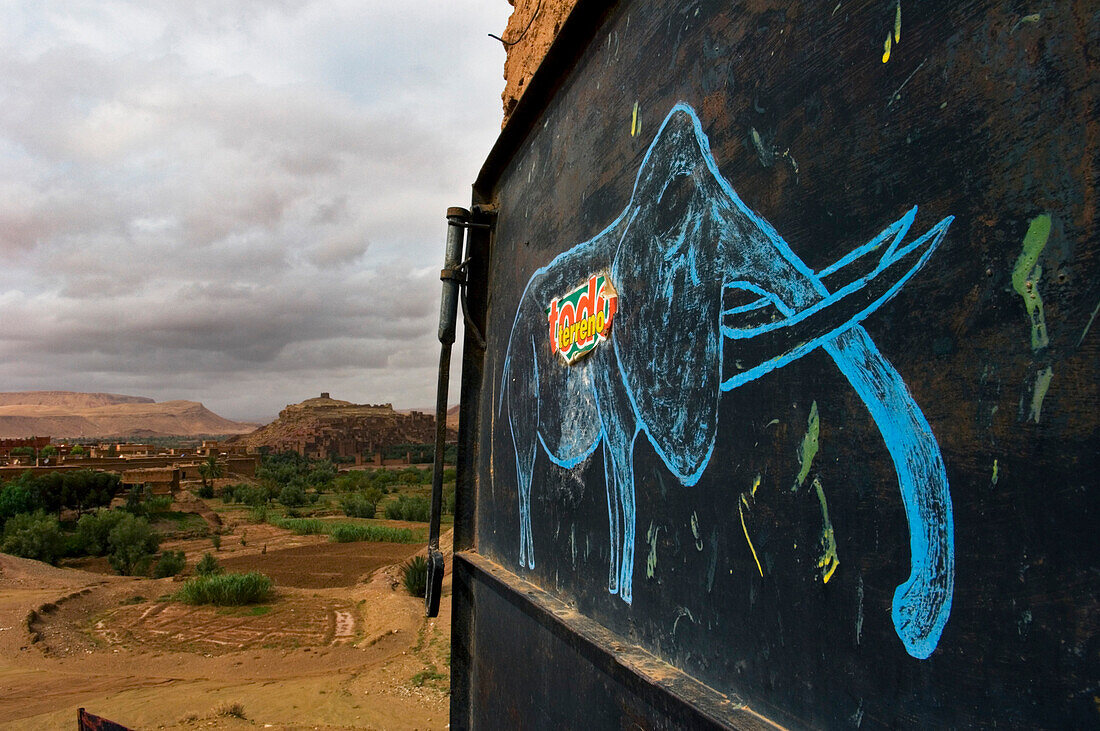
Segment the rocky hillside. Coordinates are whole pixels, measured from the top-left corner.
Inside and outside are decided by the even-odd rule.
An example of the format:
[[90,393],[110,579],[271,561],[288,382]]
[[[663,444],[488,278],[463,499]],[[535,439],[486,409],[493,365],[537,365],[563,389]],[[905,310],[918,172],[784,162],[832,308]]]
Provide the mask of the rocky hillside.
[[104,393],[87,393],[64,391],[33,391],[31,392],[0,392],[0,406],[50,406],[71,409],[83,409],[122,404],[155,404],[154,399],[146,397]]
[[255,425],[228,420],[207,409],[199,402],[181,400],[160,402],[143,397],[110,394],[43,391],[39,392],[0,393],[0,438],[15,438],[35,436],[99,438],[116,437],[188,436],[210,434],[238,434],[251,432]]
[[316,457],[370,455],[389,446],[404,444],[421,444],[433,442],[435,437],[435,421],[432,415],[420,412],[400,413],[394,410],[391,404],[358,404],[330,398],[327,393],[318,398],[313,398],[288,406],[280,412],[278,419],[248,435],[237,438],[233,441],[255,447],[268,447],[275,451],[292,451]]

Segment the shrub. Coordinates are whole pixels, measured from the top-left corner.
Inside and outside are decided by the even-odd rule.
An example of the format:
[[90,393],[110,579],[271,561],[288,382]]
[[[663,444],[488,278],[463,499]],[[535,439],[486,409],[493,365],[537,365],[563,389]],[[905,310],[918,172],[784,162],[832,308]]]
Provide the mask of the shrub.
[[182,550],[176,551],[166,551],[161,554],[154,568],[153,574],[154,578],[163,578],[176,575],[184,569],[186,564],[185,556]]
[[124,509],[134,515],[140,515],[144,513],[145,509],[143,504],[144,490],[141,485],[133,485],[127,494]]
[[417,597],[424,597],[426,592],[427,576],[427,559],[423,556],[417,555],[402,565],[403,582],[410,595]]
[[4,522],[15,515],[22,513],[32,513],[45,506],[41,504],[37,491],[33,489],[31,485],[20,481],[13,480],[0,487],[0,528]]
[[455,485],[451,484],[452,485],[445,485],[443,489],[443,513],[452,515],[455,513],[456,495]]
[[244,720],[246,718],[244,708],[242,704],[238,702],[229,703],[225,702],[213,709],[214,715],[224,717],[232,717]]
[[306,504],[307,499],[305,491],[300,485],[286,485],[279,493],[279,502],[288,507],[298,507]]
[[268,519],[269,512],[266,505],[259,505],[251,508],[249,512],[249,518],[252,523],[265,523]]
[[126,514],[109,533],[108,539],[110,564],[120,575],[134,575],[146,572],[153,557],[159,546],[159,538],[145,519]]
[[265,505],[271,500],[271,493],[265,488],[261,486],[242,485],[238,485],[235,494],[237,502],[241,502],[252,507],[257,507]]
[[330,537],[332,542],[344,543],[365,541],[376,542],[411,543],[419,542],[418,538],[408,529],[374,525],[336,524],[331,530]]
[[65,548],[65,541],[56,518],[39,511],[33,514],[21,513],[10,518],[5,522],[0,551],[21,557],[53,563],[61,556]]
[[273,589],[273,582],[269,577],[258,572],[251,572],[244,574],[235,573],[198,576],[188,580],[174,597],[187,604],[210,604],[218,606],[236,606],[257,603],[267,600],[271,596]]
[[386,505],[385,514],[388,519],[426,522],[430,519],[431,505],[429,500],[423,497],[415,496],[400,495],[397,500]]
[[[214,488],[213,484],[202,484],[195,493],[200,499],[212,499],[214,496]],[[225,490],[229,488],[223,488],[222,494],[224,499]]]
[[350,517],[365,518],[373,518],[377,510],[377,505],[382,496],[380,491],[373,487],[365,493],[357,493],[347,494],[341,497],[340,504],[345,514]]
[[243,485],[226,485],[221,489],[220,494],[223,503],[228,504],[231,502],[240,502],[240,501],[236,493],[238,488]]
[[205,553],[197,563],[195,567],[196,574],[200,576],[210,576],[220,574],[223,570],[216,558],[211,553]]
[[211,541],[212,545],[216,551],[220,551],[222,540],[221,535],[217,533],[213,533],[211,536]]
[[75,537],[75,545],[80,552],[95,556],[104,556],[111,550],[108,540],[111,532],[128,513],[121,511],[102,510],[96,513],[88,514],[81,517],[78,522]]
[[169,496],[160,496],[156,497],[150,497],[145,500],[145,509],[148,514],[167,512],[171,508],[172,498]]

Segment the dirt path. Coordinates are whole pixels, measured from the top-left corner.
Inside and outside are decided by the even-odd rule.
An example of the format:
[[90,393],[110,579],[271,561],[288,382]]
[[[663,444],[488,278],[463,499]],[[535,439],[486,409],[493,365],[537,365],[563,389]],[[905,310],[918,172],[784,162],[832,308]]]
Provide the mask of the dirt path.
[[[179,585],[172,580],[131,579],[45,565],[0,554],[0,728],[37,729],[72,728],[78,706],[134,728],[425,729],[447,727],[450,593],[449,576],[438,620],[424,619],[422,602],[398,588],[398,571],[391,566],[409,555],[414,547],[364,543],[327,545],[313,542],[261,553],[249,551],[223,562],[238,569],[255,568],[271,572],[279,587],[276,600],[259,607],[224,609],[185,606],[166,599]],[[240,703],[246,719],[217,715],[216,708]],[[325,578],[316,582],[308,576],[310,566]],[[198,545],[187,550],[188,556],[202,554]],[[296,587],[292,583],[326,585]]]

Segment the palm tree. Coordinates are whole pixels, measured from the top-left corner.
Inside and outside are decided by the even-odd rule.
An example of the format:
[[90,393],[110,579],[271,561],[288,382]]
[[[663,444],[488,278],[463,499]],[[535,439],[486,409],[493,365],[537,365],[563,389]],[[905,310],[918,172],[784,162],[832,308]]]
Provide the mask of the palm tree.
[[199,471],[203,487],[206,487],[208,478],[212,482],[223,475],[223,467],[218,463],[215,455],[211,454],[199,467]]

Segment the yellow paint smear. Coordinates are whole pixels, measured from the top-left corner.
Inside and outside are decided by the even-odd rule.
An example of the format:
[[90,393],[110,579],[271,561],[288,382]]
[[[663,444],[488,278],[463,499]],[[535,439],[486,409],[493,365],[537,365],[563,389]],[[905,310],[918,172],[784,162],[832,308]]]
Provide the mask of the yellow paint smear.
[[901,30],[902,25],[901,16],[901,4],[899,0],[897,7],[894,30],[894,42],[896,43],[900,42]]
[[761,479],[762,479],[759,473],[755,478],[752,486],[751,493],[752,497],[755,497],[755,494],[761,483]]
[[763,573],[762,568],[748,533],[746,524],[744,520],[743,509],[739,503],[739,508],[740,518],[744,533],[749,547],[758,568],[761,577],[763,577]]
[[840,564],[834,531],[828,515],[826,500],[820,480],[815,477],[813,483],[820,505],[822,513],[823,527],[821,542],[823,552],[817,566],[823,570],[822,579],[826,585]]
[[882,58],[882,63],[887,63],[890,59],[892,43],[892,35],[888,32],[884,45],[884,52]]
[[639,104],[636,100],[633,106],[631,128],[631,137],[637,136],[640,130],[638,122]]

